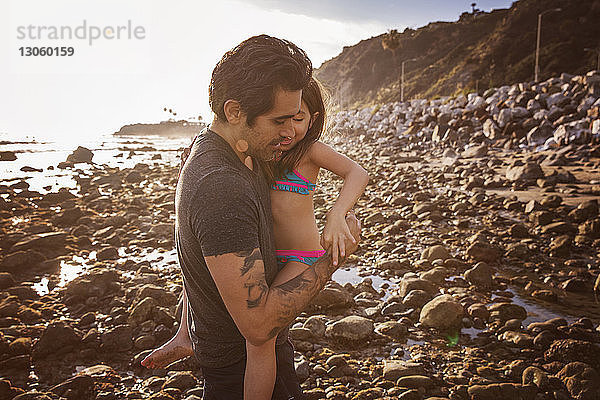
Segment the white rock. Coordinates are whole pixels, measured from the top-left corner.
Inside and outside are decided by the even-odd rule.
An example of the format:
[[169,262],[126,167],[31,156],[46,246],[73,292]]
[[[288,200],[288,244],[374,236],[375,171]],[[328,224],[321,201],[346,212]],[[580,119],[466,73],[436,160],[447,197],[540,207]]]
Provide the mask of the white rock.
[[600,119],[596,119],[598,120],[593,121],[592,125],[592,129],[591,130],[593,135],[599,135],[600,133]]

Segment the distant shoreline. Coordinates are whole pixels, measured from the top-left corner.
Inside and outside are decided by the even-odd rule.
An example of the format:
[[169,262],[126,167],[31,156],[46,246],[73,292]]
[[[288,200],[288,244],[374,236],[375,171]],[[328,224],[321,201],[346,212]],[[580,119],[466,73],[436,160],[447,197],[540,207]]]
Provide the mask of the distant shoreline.
[[177,121],[162,121],[158,123],[140,123],[125,125],[118,131],[113,133],[113,136],[138,136],[153,135],[167,137],[190,137],[198,133],[207,126],[202,122],[193,122],[182,120]]

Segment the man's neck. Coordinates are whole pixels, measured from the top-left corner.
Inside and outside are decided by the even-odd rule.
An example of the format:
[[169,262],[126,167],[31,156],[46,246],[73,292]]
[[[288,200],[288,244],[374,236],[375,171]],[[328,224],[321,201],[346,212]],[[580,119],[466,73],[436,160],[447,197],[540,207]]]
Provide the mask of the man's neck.
[[247,153],[239,150],[237,144],[240,140],[237,134],[237,132],[228,125],[215,120],[209,125],[209,129],[218,135],[225,140],[239,158],[241,162],[245,164],[249,169],[253,170],[251,158]]
[[244,160],[247,156],[247,154],[240,152],[237,148],[236,144],[239,139],[236,132],[227,124],[226,124],[213,120],[209,127],[209,129],[216,133],[225,140],[236,154],[240,160],[240,161],[244,162]]

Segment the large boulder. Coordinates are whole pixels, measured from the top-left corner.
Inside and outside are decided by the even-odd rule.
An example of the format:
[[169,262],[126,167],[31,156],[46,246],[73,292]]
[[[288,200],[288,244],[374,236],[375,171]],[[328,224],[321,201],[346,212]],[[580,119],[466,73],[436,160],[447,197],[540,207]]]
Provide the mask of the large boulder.
[[381,334],[387,336],[395,338],[402,338],[407,336],[408,330],[407,326],[401,323],[396,321],[390,320],[391,321],[386,321],[376,326],[376,331]]
[[374,323],[369,319],[355,315],[351,315],[340,320],[328,326],[326,330],[326,336],[333,340],[343,344],[348,343],[357,344],[365,341],[372,337],[374,330]]
[[54,354],[64,354],[71,351],[81,343],[81,334],[64,321],[59,320],[49,324],[33,347],[32,355],[36,359],[41,359]]
[[39,252],[31,249],[19,251],[6,255],[0,262],[0,271],[5,272],[29,272],[37,267],[41,263],[46,260],[45,256]]
[[483,131],[485,136],[492,140],[497,139],[500,135],[501,134],[501,130],[497,125],[492,119],[488,119],[484,122],[483,127]]
[[34,249],[37,251],[42,251],[46,249],[53,249],[64,248],[68,235],[66,232],[48,232],[31,236],[13,245],[10,251],[20,251],[30,249]]
[[531,162],[529,162],[523,165],[513,165],[508,167],[506,171],[506,178],[511,181],[530,181],[535,180],[540,178],[544,178],[544,173],[539,164]]
[[103,350],[108,351],[127,351],[133,347],[133,341],[132,337],[133,333],[131,326],[124,324],[115,327],[104,332],[101,337],[101,346]]
[[527,134],[527,141],[530,146],[537,146],[542,145],[551,137],[553,137],[553,129],[551,124],[545,122],[537,126],[536,126],[530,130]]
[[184,392],[187,390],[198,386],[198,381],[194,375],[190,372],[186,371],[182,371],[176,373],[167,379],[163,385],[162,384],[162,389],[171,388],[175,388],[180,390]]
[[498,126],[501,128],[505,127],[508,123],[512,121],[513,117],[513,115],[512,110],[508,108],[505,108],[501,110],[498,116]]
[[15,153],[11,151],[0,151],[0,161],[13,161],[17,159],[17,157]]
[[552,108],[553,106],[562,107],[567,103],[570,102],[570,98],[559,92],[560,93],[555,93],[547,97],[545,101],[548,109]]
[[437,329],[443,331],[460,328],[464,311],[462,305],[450,295],[445,294],[438,296],[423,306],[420,315],[419,321],[423,326]]
[[600,345],[582,340],[568,339],[560,339],[553,342],[543,356],[547,362],[553,361],[570,362],[578,361],[587,363],[594,368],[600,368]]
[[527,310],[521,306],[511,303],[497,303],[490,306],[489,305],[490,317],[492,320],[497,319],[502,321],[506,321],[512,319],[525,320],[527,317]]
[[596,371],[588,365],[582,362],[571,362],[563,367],[556,375],[563,383],[573,398],[579,400],[594,400],[598,399],[598,391],[600,387],[600,377]]
[[133,326],[138,326],[145,321],[151,319],[155,312],[157,305],[155,300],[150,297],[146,297],[136,304],[130,311],[128,319],[128,323]]
[[399,286],[398,293],[399,297],[403,298],[413,290],[420,290],[424,291],[429,294],[432,295],[438,292],[437,288],[434,284],[427,280],[411,277],[413,278],[403,278]]
[[497,261],[501,256],[501,251],[495,246],[489,243],[482,241],[474,241],[467,249],[467,256],[475,261],[479,261],[489,263],[493,263]]
[[463,159],[464,158],[477,158],[484,157],[487,155],[488,151],[488,146],[485,144],[479,144],[481,145],[476,145],[468,147],[462,154]]
[[423,290],[416,289],[411,291],[403,298],[402,303],[407,309],[413,308],[414,309],[419,309],[425,304],[432,299],[432,294],[428,293]]
[[492,278],[493,272],[491,268],[486,264],[482,262],[479,262],[472,268],[464,272],[465,279],[470,283],[476,286],[487,288],[491,287],[492,283]]
[[325,317],[314,315],[306,320],[303,325],[303,328],[308,329],[314,336],[319,337],[324,337],[326,330]]
[[60,396],[64,396],[68,392],[69,398],[76,398],[80,399],[89,398],[92,394],[94,387],[94,380],[91,376],[87,375],[77,375],[51,388],[50,387],[50,391],[55,394]]
[[451,256],[447,249],[443,246],[439,245],[435,245],[426,249],[422,252],[421,259],[424,260],[433,261],[438,259],[445,260],[451,258]]
[[77,149],[72,152],[67,158],[66,162],[77,163],[91,163],[93,156],[92,151],[82,146],[78,146]]
[[524,385],[513,383],[492,383],[494,384],[482,385],[473,385],[468,388],[468,393],[470,400],[494,400],[507,399],[530,400],[535,400],[537,392],[537,387],[532,385]]
[[352,306],[354,302],[352,295],[347,289],[334,283],[327,286],[316,295],[310,303],[311,307],[318,309],[337,309],[346,308]]
[[162,287],[150,284],[146,284],[139,288],[136,295],[136,300],[134,300],[134,304],[135,303],[146,298],[146,297],[150,297],[155,300],[160,306],[164,307],[168,307],[177,303],[177,297],[173,293]]

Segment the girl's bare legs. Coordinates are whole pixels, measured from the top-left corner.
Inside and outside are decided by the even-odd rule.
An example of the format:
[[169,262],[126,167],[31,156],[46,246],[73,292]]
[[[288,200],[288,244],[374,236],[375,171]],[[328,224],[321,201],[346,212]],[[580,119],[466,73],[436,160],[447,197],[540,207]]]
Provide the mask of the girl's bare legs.
[[267,400],[271,399],[274,387],[276,376],[276,365],[275,344],[276,338],[274,338],[259,346],[254,346],[246,341],[246,366],[244,380],[244,400]]
[[[246,341],[246,367],[244,379],[244,400],[267,400],[271,399],[274,387],[276,376],[276,360],[275,347],[276,337],[261,345],[255,346]],[[309,267],[307,265],[293,261],[289,261],[277,275],[271,286],[276,286],[282,284],[297,276]]]
[[174,336],[167,342],[150,353],[140,364],[148,368],[163,368],[175,361],[193,354],[192,343],[189,335],[188,326],[188,298],[184,287],[182,298],[182,310],[181,319],[178,330]]
[[310,267],[305,264],[295,261],[288,261],[282,269],[276,276],[272,286],[277,286],[288,281],[304,272],[306,269]]
[[[276,376],[275,337],[273,339],[260,346],[256,346],[246,343],[247,358],[244,385],[245,400],[271,399]],[[184,288],[182,299],[182,310],[181,321],[177,333],[167,343],[156,349],[140,363],[147,368],[163,368],[175,361],[193,354],[192,345],[188,329],[188,303],[186,293]],[[291,261],[287,263],[277,275],[272,285],[279,285],[286,282],[302,273],[308,266],[298,262]]]

